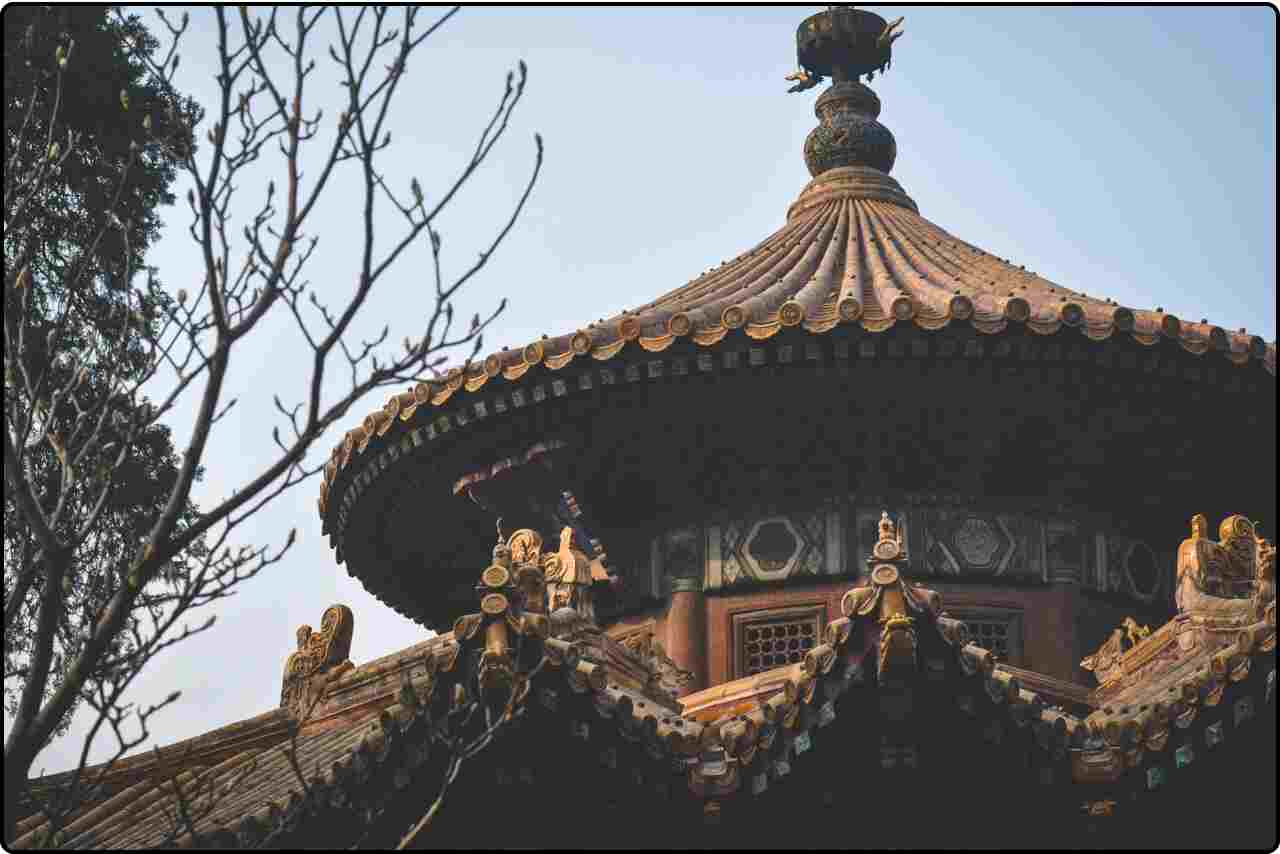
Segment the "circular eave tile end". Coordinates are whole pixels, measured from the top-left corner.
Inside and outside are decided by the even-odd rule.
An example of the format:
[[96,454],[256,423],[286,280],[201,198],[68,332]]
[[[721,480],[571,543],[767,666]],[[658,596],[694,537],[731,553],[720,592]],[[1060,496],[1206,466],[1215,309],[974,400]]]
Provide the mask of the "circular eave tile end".
[[640,334],[640,322],[634,317],[626,317],[619,322],[618,327],[619,336],[626,341],[636,340]]
[[682,337],[691,333],[693,324],[689,315],[685,312],[679,312],[672,316],[669,322],[669,331],[674,335],[678,337]]
[[1161,329],[1164,335],[1171,338],[1175,338],[1179,336],[1181,329],[1181,324],[1179,319],[1175,315],[1169,314],[1165,314],[1161,320]]
[[1078,326],[1084,321],[1084,312],[1080,305],[1073,303],[1068,303],[1063,305],[1060,311],[1060,317],[1063,323],[1070,326]]
[[543,358],[544,352],[542,343],[536,341],[526,345],[523,349],[522,354],[525,362],[531,365],[539,364]]
[[377,426],[377,420],[374,414],[371,413],[364,418],[362,424],[363,436],[371,436],[375,433]]
[[1134,329],[1135,321],[1135,316],[1132,310],[1122,307],[1116,309],[1113,314],[1113,322],[1116,329],[1122,332],[1130,332]]
[[1260,336],[1250,336],[1249,340],[1248,351],[1253,358],[1261,360],[1265,358],[1266,354],[1266,343]]
[[584,355],[590,351],[591,347],[591,339],[589,334],[581,329],[573,334],[570,340],[570,347],[573,352],[578,355]]
[[949,308],[951,317],[958,320],[965,320],[970,318],[973,313],[973,306],[972,302],[968,297],[961,295],[956,295],[950,301]]
[[485,358],[483,365],[484,372],[488,377],[493,378],[497,376],[501,369],[501,359],[495,354],[491,354]]
[[721,321],[724,326],[729,329],[738,329],[745,325],[746,319],[746,311],[740,306],[735,305],[727,307],[722,313]]
[[1005,311],[1005,315],[1007,319],[1017,322],[1026,322],[1030,316],[1030,307],[1028,302],[1024,299],[1020,297],[1013,297],[1006,302]]
[[847,297],[839,302],[838,307],[838,311],[840,319],[847,322],[856,321],[862,315],[862,307],[860,303],[857,299],[851,297]]
[[910,298],[904,295],[900,295],[892,301],[891,311],[894,318],[903,321],[911,319],[915,313],[915,308]]
[[487,568],[482,574],[482,581],[485,586],[492,588],[500,588],[506,585],[510,580],[510,574],[506,569],[499,565],[495,564]]
[[805,318],[805,310],[802,304],[794,300],[790,300],[782,305],[779,311],[779,320],[782,325],[788,327],[799,325]]
[[417,383],[414,387],[414,398],[417,403],[422,404],[428,403],[432,394],[432,388],[430,383],[424,381]]
[[899,572],[892,566],[887,564],[883,564],[876,567],[872,573],[872,580],[875,584],[883,586],[889,585],[895,583],[899,578]]

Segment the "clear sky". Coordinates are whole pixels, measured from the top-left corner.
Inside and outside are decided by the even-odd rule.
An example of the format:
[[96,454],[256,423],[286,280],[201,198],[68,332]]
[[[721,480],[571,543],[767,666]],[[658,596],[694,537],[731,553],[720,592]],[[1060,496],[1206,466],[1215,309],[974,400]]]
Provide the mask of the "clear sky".
[[[1276,12],[1268,7],[872,7],[885,18],[907,16],[891,69],[872,84],[884,104],[880,119],[898,139],[896,176],[927,218],[965,240],[1071,288],[1118,301],[1276,338]],[[419,176],[429,198],[460,167],[501,90],[504,73],[522,57],[529,65],[528,91],[506,139],[442,224],[446,261],[456,271],[469,263],[507,213],[532,164],[534,131],[546,139],[546,168],[514,233],[458,304],[462,318],[508,297],[510,307],[486,340],[486,351],[568,331],[671,290],[774,232],[808,177],[800,153],[819,90],[789,95],[783,76],[795,69],[795,26],[823,6],[747,7],[478,7],[464,9],[411,59],[384,171],[395,186]],[[183,698],[152,725],[152,743],[161,745],[269,710],[278,704],[282,667],[300,623],[317,626],[324,607],[342,601],[356,614],[351,657],[356,665],[421,640],[427,633],[372,598],[336,564],[321,534],[314,480],[286,494],[242,528],[246,544],[278,543],[296,525],[301,539],[284,561],[215,606],[216,627],[162,655],[138,683],[132,698],[145,706],[178,687]],[[205,506],[251,478],[271,459],[272,394],[300,401],[309,360],[286,323],[268,327],[236,356],[228,386],[241,401],[214,434],[195,499]],[[431,303],[426,247],[406,257],[363,314],[365,332],[390,322],[392,342],[417,331]],[[322,242],[309,274],[318,293],[336,302],[354,282],[351,200],[339,187],[310,229]],[[205,104],[213,103],[212,12],[193,9],[193,31],[182,50],[179,86]],[[152,261],[174,291],[200,274],[183,213],[175,208]],[[83,730],[79,725],[39,756],[33,774],[73,766]],[[386,394],[365,401],[317,445],[319,459]],[[337,80],[320,44],[316,85],[331,93]],[[424,530],[434,504],[457,498],[422,495]],[[186,435],[191,407],[173,421],[180,444]],[[261,187],[245,186],[246,209]]]

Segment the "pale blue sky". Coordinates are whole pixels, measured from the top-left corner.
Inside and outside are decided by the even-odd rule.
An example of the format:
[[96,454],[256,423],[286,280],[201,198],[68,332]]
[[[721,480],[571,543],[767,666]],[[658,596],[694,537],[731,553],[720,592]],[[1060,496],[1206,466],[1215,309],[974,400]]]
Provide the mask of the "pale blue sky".
[[[897,177],[925,217],[964,239],[1071,288],[1143,309],[1158,306],[1184,317],[1276,337],[1276,12],[1264,7],[872,7],[885,18],[907,16],[891,70],[872,84],[884,104],[880,119],[898,138]],[[522,221],[458,307],[463,318],[506,295],[511,306],[488,337],[486,350],[565,332],[674,288],[771,234],[808,178],[800,153],[817,92],[787,95],[783,76],[795,68],[794,27],[823,6],[723,7],[637,8],[482,7],[465,9],[412,59],[384,170],[399,187],[419,175],[429,197],[462,162],[502,86],[503,73],[522,57],[529,65],[528,93],[493,160],[442,224],[446,256],[460,269],[501,221],[532,164],[534,130],[546,139],[546,167]],[[417,641],[425,633],[370,597],[336,565],[320,533],[313,481],[283,497],[244,528],[246,543],[278,542],[295,525],[301,540],[286,560],[217,607],[218,626],[162,656],[140,682],[133,698],[145,705],[180,687],[184,698],[153,726],[153,743],[165,744],[275,707],[283,665],[300,622],[316,625],[325,606],[345,601],[356,613],[352,659],[358,664]],[[286,323],[269,327],[239,355],[228,383],[241,402],[214,436],[197,500],[207,504],[252,477],[270,457],[271,394],[296,400],[305,378],[305,359]],[[350,199],[340,188],[311,230],[323,239],[310,273],[316,289],[336,302],[353,281]],[[426,316],[428,255],[424,247],[405,259],[364,313],[366,331],[390,321],[392,342],[415,330],[404,319]],[[211,11],[199,9],[183,57],[179,83],[204,103],[212,103]],[[195,277],[198,264],[177,210],[153,261],[174,290]],[[74,763],[78,728],[44,752],[33,771],[58,771]],[[369,399],[318,447],[321,456],[385,396]],[[321,46],[316,84],[334,88]],[[423,495],[424,528],[433,502],[456,498]]]

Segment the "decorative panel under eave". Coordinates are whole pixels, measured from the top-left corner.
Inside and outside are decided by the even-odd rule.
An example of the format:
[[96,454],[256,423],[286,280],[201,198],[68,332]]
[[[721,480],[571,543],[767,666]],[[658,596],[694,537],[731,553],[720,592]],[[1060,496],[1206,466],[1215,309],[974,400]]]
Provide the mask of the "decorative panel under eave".
[[706,589],[731,589],[765,583],[790,582],[841,574],[845,569],[841,554],[840,533],[842,526],[839,510],[834,507],[823,507],[810,511],[750,516],[709,526],[707,530],[708,558],[706,578]]
[[916,526],[920,534],[922,549],[921,567],[926,574],[946,576],[988,576],[1026,581],[1042,581],[1044,577],[1039,540],[1040,533],[1034,521],[1017,516],[951,508],[927,508],[916,511]]

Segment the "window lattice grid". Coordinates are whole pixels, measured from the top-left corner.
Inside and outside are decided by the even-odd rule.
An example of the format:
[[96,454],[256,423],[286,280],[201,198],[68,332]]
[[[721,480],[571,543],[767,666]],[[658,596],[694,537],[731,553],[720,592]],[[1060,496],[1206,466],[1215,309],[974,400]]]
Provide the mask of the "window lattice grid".
[[998,661],[1016,662],[1022,657],[1020,621],[1018,616],[1001,614],[957,614],[956,617],[963,620],[968,627],[972,642],[986,649],[995,655]]
[[995,654],[1000,660],[1007,660],[1010,654],[1009,637],[1009,623],[1002,621],[968,620],[967,622],[972,636],[973,642]]
[[742,648],[743,675],[748,676],[774,668],[802,661],[806,653],[815,646],[818,629],[816,617],[785,620],[763,620],[745,625],[742,632]]

